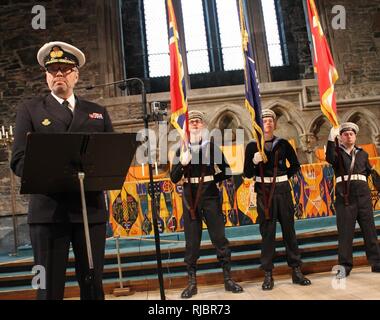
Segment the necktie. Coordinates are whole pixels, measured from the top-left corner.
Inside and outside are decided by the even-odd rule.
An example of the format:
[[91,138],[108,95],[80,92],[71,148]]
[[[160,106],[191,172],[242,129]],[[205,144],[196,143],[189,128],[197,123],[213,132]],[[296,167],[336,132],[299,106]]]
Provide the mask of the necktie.
[[73,117],[73,113],[71,109],[69,107],[69,102],[66,100],[62,102],[62,104],[65,109],[70,116],[72,120]]

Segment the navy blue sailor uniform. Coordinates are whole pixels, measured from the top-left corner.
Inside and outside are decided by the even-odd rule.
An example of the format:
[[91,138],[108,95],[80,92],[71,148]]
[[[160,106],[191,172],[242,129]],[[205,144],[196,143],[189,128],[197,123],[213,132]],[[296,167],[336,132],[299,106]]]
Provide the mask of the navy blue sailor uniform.
[[[252,141],[248,143],[245,151],[244,172],[244,176],[247,178],[255,177],[255,191],[257,194],[257,202],[258,220],[260,227],[260,231],[262,238],[261,263],[261,268],[266,271],[270,271],[274,268],[273,259],[275,252],[276,222],[280,223],[285,244],[287,256],[287,262],[289,266],[293,268],[301,266],[301,259],[298,247],[294,225],[294,205],[291,193],[290,185],[288,179],[298,173],[300,169],[300,164],[293,148],[287,140],[275,137],[273,139],[265,142],[265,151],[268,161],[263,164],[264,178],[264,191],[259,168],[259,165],[255,165],[252,160],[255,154],[258,150],[256,142]],[[269,216],[269,220],[265,216],[265,202],[268,198]],[[287,167],[286,160],[288,160],[290,167]],[[276,176],[274,181],[274,172],[276,169]],[[266,198],[264,195],[265,189]]]
[[[34,255],[35,264],[44,266],[46,270],[46,290],[39,289],[37,293],[37,299],[62,299],[64,294],[65,278],[70,242],[72,243],[75,259],[75,269],[80,288],[81,299],[89,298],[89,289],[86,285],[84,279],[88,269],[88,264],[84,233],[80,193],[53,193],[51,194],[32,194],[30,197],[27,220],[30,228],[30,234]],[[51,133],[74,132],[112,132],[113,128],[110,118],[105,108],[94,103],[76,97],[76,102],[73,115],[50,94],[46,96],[35,98],[23,103],[19,106],[16,119],[15,134],[11,163],[11,167],[15,174],[21,177],[23,171],[26,141],[27,132]],[[94,263],[96,299],[103,299],[102,275],[103,271],[107,215],[104,196],[102,192],[86,192],[86,199]]]
[[[185,262],[189,272],[195,272],[196,268],[196,264],[199,257],[202,232],[202,221],[204,220],[207,226],[210,238],[217,251],[217,257],[223,268],[230,269],[231,252],[229,248],[229,243],[225,235],[225,224],[219,190],[217,184],[222,181],[231,177],[230,167],[219,147],[211,142],[208,141],[191,146],[191,151],[192,159],[190,164],[184,167],[179,161],[172,168],[170,176],[172,182],[177,183],[184,177],[183,198],[183,206],[184,230],[186,243]],[[198,191],[200,195],[198,204],[195,209],[195,219],[192,219],[190,210],[191,204],[191,198],[195,206]],[[204,181],[199,192],[198,189],[202,172],[204,177]],[[176,159],[180,156],[179,148],[176,153]]]
[[[336,179],[335,196],[336,219],[338,232],[338,260],[340,265],[344,266],[347,276],[353,267],[353,241],[356,221],[358,222],[363,234],[367,258],[371,266],[380,270],[380,247],[375,226],[373,213],[372,202],[370,191],[367,181],[367,177],[371,174],[371,168],[368,158],[368,153],[356,145],[350,154],[345,151],[344,145],[340,145],[341,162],[340,162],[334,141],[328,141],[326,151],[326,161],[330,163],[334,169]],[[347,190],[346,191],[343,179],[346,181]],[[348,202],[344,201],[346,192]],[[344,177],[342,180],[342,171]]]

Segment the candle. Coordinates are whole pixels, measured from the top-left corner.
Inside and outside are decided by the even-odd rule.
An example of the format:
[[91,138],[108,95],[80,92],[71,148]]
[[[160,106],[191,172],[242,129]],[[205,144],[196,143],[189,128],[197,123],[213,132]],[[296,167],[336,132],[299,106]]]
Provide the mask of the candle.
[[2,134],[0,130],[0,141],[2,138]]
[[13,134],[13,129],[11,125],[10,127],[10,131],[9,129],[10,135],[11,137]]
[[8,132],[5,132],[5,138],[8,139]]
[[158,175],[158,171],[157,162],[155,162],[155,171],[156,175]]
[[324,152],[326,155],[326,145],[324,145]]
[[142,176],[146,175],[144,173],[144,163],[141,164],[142,168]]
[[4,137],[5,135],[5,128],[6,127],[2,126],[2,133]]

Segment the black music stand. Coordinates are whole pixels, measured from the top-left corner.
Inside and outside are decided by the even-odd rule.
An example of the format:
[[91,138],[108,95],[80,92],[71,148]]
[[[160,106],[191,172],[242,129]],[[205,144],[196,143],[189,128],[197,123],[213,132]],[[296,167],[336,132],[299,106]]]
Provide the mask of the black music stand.
[[125,180],[131,162],[139,144],[136,140],[136,133],[101,133],[28,133],[27,138],[24,166],[20,194],[42,194],[66,192],[81,192],[82,209],[89,268],[89,273],[86,280],[93,293],[94,270],[85,196],[85,191],[120,190]]

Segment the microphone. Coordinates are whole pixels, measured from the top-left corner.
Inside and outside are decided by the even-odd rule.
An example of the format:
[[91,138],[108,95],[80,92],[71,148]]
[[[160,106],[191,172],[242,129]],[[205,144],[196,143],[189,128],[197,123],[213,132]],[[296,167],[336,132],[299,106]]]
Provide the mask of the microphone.
[[145,90],[143,81],[139,78],[128,78],[124,79],[108,83],[98,84],[97,85],[91,84],[86,86],[78,87],[77,86],[76,90],[91,90],[97,87],[105,87],[109,86],[118,85],[119,83],[119,88],[124,91],[127,87],[127,83],[130,82],[136,81],[139,82],[143,89],[144,90]]
[[147,103],[145,85],[143,80],[139,78],[135,77],[131,78],[128,78],[108,83],[99,84],[95,85],[89,85],[81,87],[77,87],[76,90],[91,90],[97,87],[105,87],[109,86],[118,85],[121,90],[125,90],[127,87],[127,83],[134,82],[138,82],[141,88],[142,106],[143,108],[144,120],[148,121],[150,117],[150,113],[147,107]]

